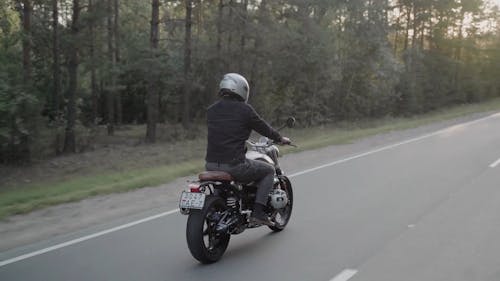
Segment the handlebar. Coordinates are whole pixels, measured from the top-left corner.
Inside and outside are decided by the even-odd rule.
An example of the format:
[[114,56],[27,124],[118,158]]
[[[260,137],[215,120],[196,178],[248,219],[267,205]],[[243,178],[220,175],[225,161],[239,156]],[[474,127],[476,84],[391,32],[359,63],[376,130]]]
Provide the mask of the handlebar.
[[297,148],[298,146],[292,143],[286,144],[280,143],[272,142],[272,144],[275,144],[283,146],[288,145],[289,146],[293,146],[291,147]]
[[284,146],[286,145],[291,146],[295,148],[298,148],[298,146],[292,143],[288,144],[279,143],[279,142],[270,141],[267,143],[259,143],[247,140],[247,144],[248,143],[253,146],[260,147],[267,147],[273,145],[277,145]]

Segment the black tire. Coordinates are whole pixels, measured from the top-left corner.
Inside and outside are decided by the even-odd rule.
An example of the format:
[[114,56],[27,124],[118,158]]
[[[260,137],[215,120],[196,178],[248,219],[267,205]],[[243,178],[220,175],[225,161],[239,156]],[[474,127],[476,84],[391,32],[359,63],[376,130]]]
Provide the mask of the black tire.
[[226,209],[225,202],[220,197],[212,196],[206,196],[205,205],[202,210],[191,210],[187,223],[186,233],[187,243],[190,251],[193,257],[202,263],[207,264],[216,262],[222,257],[228,245],[230,238],[230,234],[217,234],[214,229],[217,222],[213,220],[213,214],[222,212]]
[[283,208],[279,210],[272,220],[276,224],[273,226],[268,227],[275,232],[279,232],[283,230],[289,222],[291,215],[293,207],[293,193],[292,186],[290,181],[287,177],[283,176],[279,178],[281,187],[287,194],[289,201],[287,205]]

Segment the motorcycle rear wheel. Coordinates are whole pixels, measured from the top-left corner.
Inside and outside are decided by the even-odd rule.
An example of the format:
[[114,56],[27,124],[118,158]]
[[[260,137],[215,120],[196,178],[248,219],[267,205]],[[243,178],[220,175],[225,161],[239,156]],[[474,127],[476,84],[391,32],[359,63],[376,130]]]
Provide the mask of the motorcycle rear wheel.
[[289,222],[291,215],[293,207],[293,192],[290,180],[286,177],[282,177],[280,181],[281,188],[286,192],[289,200],[287,204],[284,208],[277,210],[277,212],[272,219],[275,224],[274,226],[269,226],[269,228],[275,232],[279,232],[283,230]]
[[224,200],[222,198],[215,196],[207,196],[206,198],[204,207],[200,210],[191,210],[187,223],[186,234],[188,247],[193,257],[202,263],[207,264],[217,262],[222,256],[227,248],[230,238],[230,234],[221,234],[216,232],[215,229],[218,222],[217,219],[226,208]]

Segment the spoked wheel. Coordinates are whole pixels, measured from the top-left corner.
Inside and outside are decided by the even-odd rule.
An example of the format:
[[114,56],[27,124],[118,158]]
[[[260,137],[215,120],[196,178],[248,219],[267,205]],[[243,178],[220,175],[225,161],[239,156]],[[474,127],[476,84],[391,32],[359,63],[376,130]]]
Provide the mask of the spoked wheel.
[[202,210],[191,210],[187,223],[186,236],[189,249],[194,258],[203,263],[212,263],[218,261],[224,253],[228,245],[230,238],[229,234],[216,233],[216,226],[226,208],[223,200],[219,197],[211,196],[206,196],[205,205]]
[[293,193],[291,183],[287,177],[280,178],[280,187],[286,192],[288,197],[288,201],[287,205],[283,208],[275,211],[271,217],[272,221],[276,224],[273,226],[269,226],[270,229],[276,232],[282,231],[285,228],[289,221],[291,216],[293,205]]

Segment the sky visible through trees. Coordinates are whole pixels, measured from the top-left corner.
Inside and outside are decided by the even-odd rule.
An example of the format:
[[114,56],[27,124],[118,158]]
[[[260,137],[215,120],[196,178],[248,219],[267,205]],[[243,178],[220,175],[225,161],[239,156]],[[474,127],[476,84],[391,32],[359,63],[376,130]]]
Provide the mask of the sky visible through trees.
[[217,84],[225,72],[238,72],[247,77],[251,87],[250,103],[268,120],[275,123],[291,115],[296,116],[301,126],[312,126],[340,121],[391,116],[411,116],[451,105],[479,102],[500,96],[500,37],[499,0],[490,1],[476,0],[206,0],[0,0],[0,138],[0,162],[5,163],[29,163],[30,159],[83,151],[82,136],[99,127],[106,127],[107,134],[112,135],[123,125],[144,124],[144,141],[151,144],[157,141],[157,123],[181,127],[188,132],[194,124],[204,124],[205,108],[217,98]]

